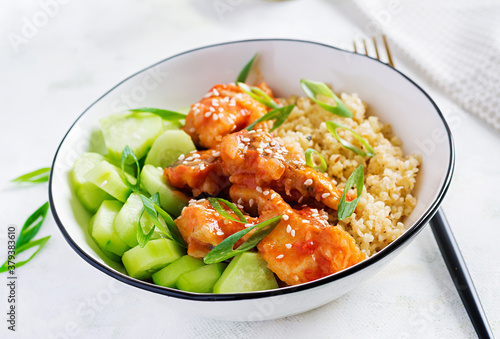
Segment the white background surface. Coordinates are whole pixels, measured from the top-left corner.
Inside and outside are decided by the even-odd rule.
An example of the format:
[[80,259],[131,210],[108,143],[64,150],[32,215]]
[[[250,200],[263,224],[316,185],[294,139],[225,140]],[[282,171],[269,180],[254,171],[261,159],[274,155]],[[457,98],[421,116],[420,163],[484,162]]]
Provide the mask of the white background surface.
[[[240,0],[200,0],[172,1],[149,0],[95,1],[27,1],[1,0],[0,5],[0,139],[2,162],[0,169],[0,259],[6,256],[6,227],[15,224],[19,230],[28,215],[47,200],[47,184],[20,188],[7,182],[22,173],[50,164],[59,142],[78,115],[101,95],[130,74],[178,52],[212,43],[249,38],[281,37],[313,40],[350,49],[352,37],[364,33],[366,24],[349,1],[297,0],[280,2]],[[325,306],[307,313],[279,320],[257,323],[238,323],[214,321],[177,313],[175,309],[169,308],[168,299],[115,281],[84,262],[67,244],[50,216],[37,237],[53,235],[43,250],[29,265],[18,269],[17,332],[7,331],[7,282],[5,274],[0,277],[0,337],[72,338],[77,337],[174,337],[178,338],[263,337],[283,338],[308,337],[330,337],[425,338],[439,337],[468,338],[475,334],[451,280],[429,228],[425,229],[399,257],[374,277],[347,295]],[[500,189],[500,135],[478,119],[464,112],[426,83],[408,61],[396,56],[396,65],[429,92],[449,120],[455,140],[457,154],[455,176],[443,205],[454,231],[494,331],[500,334],[500,265],[496,257],[499,237],[500,202],[497,193]],[[19,44],[12,44],[13,33],[26,40]],[[38,25],[25,35],[27,22]],[[42,3],[52,3],[47,11]]]

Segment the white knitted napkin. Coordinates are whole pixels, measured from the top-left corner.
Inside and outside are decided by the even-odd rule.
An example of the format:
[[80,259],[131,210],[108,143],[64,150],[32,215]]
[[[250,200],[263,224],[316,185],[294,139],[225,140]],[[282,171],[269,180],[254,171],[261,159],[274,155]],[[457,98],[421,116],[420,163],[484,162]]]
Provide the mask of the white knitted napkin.
[[399,54],[410,60],[435,85],[442,90],[467,111],[476,115],[498,130],[500,129],[500,0],[479,0],[475,1],[463,0],[353,0],[367,20],[363,28],[365,34],[369,36],[384,32]]

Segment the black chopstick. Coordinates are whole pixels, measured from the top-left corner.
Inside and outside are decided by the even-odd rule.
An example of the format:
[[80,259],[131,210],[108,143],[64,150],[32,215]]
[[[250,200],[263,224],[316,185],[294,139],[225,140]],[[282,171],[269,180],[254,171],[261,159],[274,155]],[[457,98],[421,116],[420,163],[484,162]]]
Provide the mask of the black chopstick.
[[433,233],[449,272],[462,301],[472,323],[479,338],[494,338],[485,313],[461,252],[443,211],[439,208],[435,215],[430,222]]

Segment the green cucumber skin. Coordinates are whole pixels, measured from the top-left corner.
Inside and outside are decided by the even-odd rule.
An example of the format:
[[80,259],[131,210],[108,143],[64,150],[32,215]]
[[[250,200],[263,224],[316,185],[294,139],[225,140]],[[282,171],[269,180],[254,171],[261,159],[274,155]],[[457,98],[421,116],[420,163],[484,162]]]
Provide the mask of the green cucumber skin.
[[[132,193],[116,217],[114,224],[114,228],[120,239],[130,247],[134,247],[138,245],[137,234],[137,228],[141,211],[143,207],[142,201],[138,193]],[[141,225],[145,233],[148,233],[153,226],[153,222],[146,212],[142,216],[141,221]],[[156,228],[151,238],[152,239],[158,239],[163,237],[163,233]],[[162,218],[158,218],[164,227],[167,228]]]
[[94,222],[93,229],[91,234],[98,244],[100,248],[111,252],[121,257],[130,247],[120,239],[114,228],[114,220],[124,204],[116,200],[104,200],[94,218]]
[[99,244],[96,239],[92,237],[92,234],[94,225],[95,215],[90,218],[88,228],[89,233],[93,240],[101,250],[103,254],[109,258],[110,259],[116,262],[121,262],[121,256],[116,255],[116,254],[104,249],[100,248]]
[[[124,182],[121,176],[121,170],[115,166],[106,161],[102,161],[98,164],[85,175],[85,178],[101,189],[120,201],[125,202],[132,191]],[[135,183],[135,179],[126,173],[125,175],[131,183]]]
[[207,265],[186,273],[183,273],[178,279],[176,285],[177,288],[184,291],[199,293],[212,293],[215,284],[218,280],[222,274],[227,265],[228,264],[222,263],[218,263]]
[[267,267],[267,263],[263,260],[259,253],[253,252],[244,252],[234,257],[219,279],[214,286],[213,293],[235,293],[256,291],[274,289],[278,288],[278,284],[272,271]]
[[178,217],[181,213],[182,209],[188,204],[189,198],[168,183],[163,175],[163,170],[148,164],[143,167],[141,174],[141,182],[150,195],[153,195],[159,192],[160,204],[162,208],[174,217]]
[[85,175],[98,164],[105,159],[103,156],[97,153],[88,152],[83,154],[78,158],[76,160],[71,171],[71,178],[76,196],[86,210],[95,214],[103,201],[113,199],[113,197],[86,179]]
[[160,135],[163,130],[163,123],[161,118],[150,113],[123,113],[111,115],[100,120],[100,123],[104,138],[110,157],[119,160],[124,148],[128,145],[133,151],[138,159],[142,158],[146,155],[156,138]]
[[134,278],[144,280],[150,278],[152,274],[185,255],[185,250],[172,240],[162,238],[160,239],[150,240],[143,248],[137,246],[125,252],[122,257],[122,261],[129,275]]
[[153,282],[158,285],[166,287],[175,288],[179,276],[185,273],[196,269],[205,266],[202,259],[195,258],[188,255],[185,255],[152,275]]
[[149,164],[158,167],[164,168],[169,166],[175,162],[181,154],[186,154],[197,149],[196,148],[190,136],[182,130],[177,129],[175,130],[167,130],[160,135],[154,142],[146,158],[145,164]]

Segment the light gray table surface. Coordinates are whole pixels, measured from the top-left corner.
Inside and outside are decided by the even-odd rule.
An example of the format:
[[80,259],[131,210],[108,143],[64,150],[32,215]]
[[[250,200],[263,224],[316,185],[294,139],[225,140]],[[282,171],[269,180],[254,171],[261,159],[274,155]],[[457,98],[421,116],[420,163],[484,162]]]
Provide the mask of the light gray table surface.
[[[349,49],[352,37],[363,32],[363,25],[350,1],[303,0],[283,1],[210,0],[162,1],[158,0],[86,1],[67,0],[23,1],[3,1],[0,5],[0,139],[2,164],[0,168],[0,260],[7,255],[6,227],[14,224],[19,230],[27,216],[47,199],[47,184],[19,188],[7,180],[30,170],[49,165],[62,138],[75,119],[94,101],[117,83],[140,69],[179,52],[209,44],[240,39],[277,37],[313,40]],[[118,282],[90,266],[73,251],[62,236],[53,219],[49,217],[38,236],[53,235],[46,246],[32,262],[18,270],[17,332],[7,331],[7,275],[0,276],[0,337],[39,338],[146,338],[242,337],[263,338],[333,337],[348,338],[469,338],[474,336],[473,329],[447,271],[429,227],[389,265],[347,295],[316,310],[283,319],[257,323],[238,323],[208,320],[178,313],[170,307],[166,298]],[[500,135],[485,124],[456,106],[422,78],[407,60],[400,59],[396,53],[397,66],[428,91],[450,121],[456,147],[456,166],[454,178],[443,206],[454,231],[494,331],[500,334],[500,265],[495,257],[500,233],[500,179]]]

